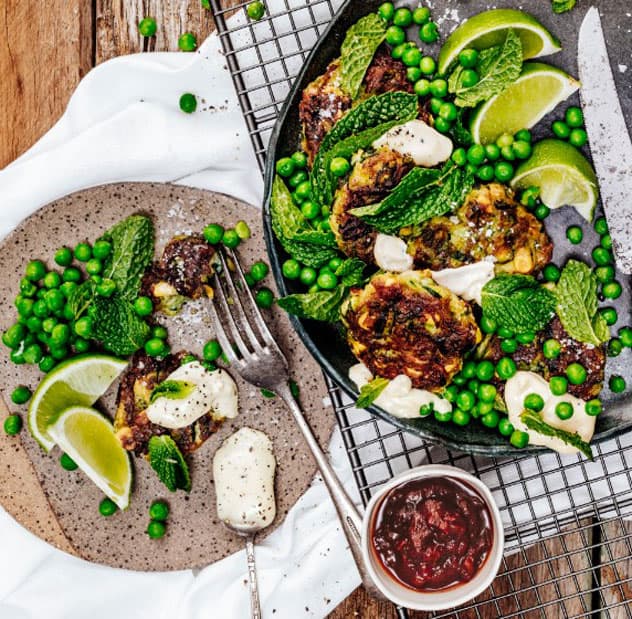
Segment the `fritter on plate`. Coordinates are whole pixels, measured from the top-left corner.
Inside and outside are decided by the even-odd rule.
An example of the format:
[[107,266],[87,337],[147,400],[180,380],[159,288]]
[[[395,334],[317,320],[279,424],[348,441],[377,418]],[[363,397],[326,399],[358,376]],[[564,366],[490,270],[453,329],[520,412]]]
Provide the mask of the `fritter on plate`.
[[168,314],[176,313],[187,298],[194,299],[213,294],[208,284],[214,272],[213,265],[214,249],[202,236],[192,235],[174,237],[166,246],[159,261],[153,263],[144,276],[141,289],[141,293],[151,298],[158,310]]
[[469,304],[432,280],[428,271],[409,271],[401,274],[377,273],[364,288],[353,289],[342,308],[342,319],[347,329],[347,340],[355,356],[369,368],[373,375],[391,379],[403,373],[410,378],[414,387],[437,391],[447,384],[462,367],[464,354],[480,341],[481,335]]
[[[559,318],[555,316],[543,331],[539,332],[532,344],[519,344],[516,352],[511,355],[515,362],[518,370],[536,372],[548,380],[553,376],[564,376],[567,367],[572,363],[579,363],[587,370],[587,377],[584,383],[580,385],[568,384],[568,392],[573,396],[586,400],[597,397],[601,391],[604,379],[606,358],[605,346],[596,346],[580,342],[571,338],[565,330]],[[496,334],[487,337],[481,344],[477,352],[480,358],[488,359],[495,363],[506,355],[500,348],[501,340]],[[545,359],[543,352],[543,343],[550,338],[556,339],[562,346],[561,354],[555,359]],[[503,384],[497,385],[502,391]]]
[[503,185],[494,183],[477,187],[469,195],[463,205],[452,214],[434,218],[405,230],[402,235],[408,242],[408,253],[413,256],[415,267],[436,270],[454,268],[479,261],[491,255],[496,259],[496,272],[529,274],[540,271],[551,259],[553,246],[541,222],[514,199],[513,192]]
[[133,356],[128,367],[121,377],[117,398],[117,408],[114,423],[115,431],[124,448],[138,455],[147,455],[149,438],[169,433],[183,454],[191,453],[198,448],[214,433],[218,430],[223,420],[211,411],[188,426],[178,429],[168,429],[153,423],[148,419],[146,411],[150,403],[150,399],[153,389],[179,367],[188,353],[182,352],[167,356],[161,360],[147,355],[142,351]]

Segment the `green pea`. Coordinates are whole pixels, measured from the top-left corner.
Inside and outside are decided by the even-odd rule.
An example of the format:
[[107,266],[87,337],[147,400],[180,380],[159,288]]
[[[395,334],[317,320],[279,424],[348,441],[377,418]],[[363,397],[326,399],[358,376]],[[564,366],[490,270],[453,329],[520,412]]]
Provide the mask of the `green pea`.
[[622,327],[618,332],[618,336],[623,346],[628,348],[632,347],[632,327]]
[[466,69],[461,73],[460,82],[463,87],[469,88],[475,85],[479,82],[480,78],[478,73],[473,69]]
[[410,47],[410,43],[402,43],[404,44],[397,45],[392,49],[391,54],[392,58],[397,59],[401,59],[403,55],[404,51]]
[[492,362],[487,360],[479,362],[476,368],[476,375],[479,380],[483,381],[487,381],[494,377],[494,366]]
[[389,22],[392,20],[395,12],[394,6],[392,2],[385,2],[379,6],[377,12],[379,16],[386,21]]
[[157,520],[152,520],[149,524],[146,531],[148,536],[152,539],[160,539],[165,535],[166,531],[166,527],[165,523]]
[[162,522],[166,521],[169,515],[170,510],[168,505],[165,501],[157,500],[152,503],[149,510],[149,515],[152,520]]
[[613,265],[606,265],[597,267],[594,271],[595,275],[598,282],[604,284],[613,281],[615,277],[616,273],[615,269]]
[[461,409],[456,409],[452,415],[452,421],[454,424],[462,427],[468,425],[471,419],[471,414]]
[[573,244],[578,244],[582,242],[583,238],[583,229],[579,226],[571,226],[567,228],[566,235],[568,240]]
[[28,402],[32,395],[31,391],[26,385],[20,385],[15,388],[11,394],[11,401],[16,404],[20,405]]
[[477,166],[483,163],[485,159],[485,150],[483,146],[478,144],[474,144],[468,148],[467,153],[467,161],[471,164]]
[[514,431],[514,428],[507,417],[502,417],[498,424],[498,429],[499,433],[503,436],[511,436]]
[[494,176],[494,167],[490,165],[484,165],[479,167],[476,174],[479,179],[484,182],[488,182],[492,180]]
[[40,280],[45,276],[46,272],[46,268],[43,262],[39,260],[33,260],[28,263],[25,270],[25,278],[33,282],[36,282]]
[[157,338],[164,340],[168,339],[168,330],[164,326],[160,325],[156,325],[152,327],[151,334],[152,337]]
[[408,67],[419,67],[423,57],[421,51],[416,47],[409,47],[403,52],[401,60]]
[[69,352],[67,347],[63,346],[57,347],[51,347],[49,351],[51,356],[56,360],[63,360],[68,356]]
[[558,418],[562,420],[566,420],[571,418],[574,413],[574,409],[572,404],[568,402],[559,402],[555,408],[555,412]]
[[406,33],[400,26],[393,25],[388,28],[386,32],[385,39],[388,44],[392,46],[397,46],[403,44],[406,39]]
[[38,291],[36,284],[32,282],[25,277],[20,280],[20,294],[25,297],[30,298],[35,297]]
[[536,412],[540,412],[544,407],[544,401],[540,394],[532,393],[527,395],[524,399],[523,404],[526,409],[532,410]]
[[160,357],[164,356],[165,352],[165,343],[162,339],[158,338],[149,338],[146,342],[144,347],[146,354],[152,357]]
[[412,24],[413,20],[412,12],[407,8],[403,7],[395,10],[393,21],[394,25],[402,28],[407,27]]
[[477,394],[479,399],[480,400],[485,403],[493,403],[495,400],[497,394],[497,390],[495,386],[491,384],[484,383],[479,386]]
[[474,378],[476,375],[476,370],[477,366],[476,362],[470,360],[465,363],[461,372],[462,376],[467,379]]
[[116,283],[112,279],[104,278],[101,283],[96,286],[96,291],[98,295],[106,298],[112,296],[117,289]]
[[610,390],[614,393],[622,393],[626,388],[626,381],[622,376],[618,375],[612,375],[609,380],[609,384]]
[[302,283],[307,286],[310,286],[316,282],[318,275],[315,269],[311,267],[303,267],[300,272],[299,278]]
[[294,163],[297,169],[303,169],[307,167],[308,161],[307,155],[304,152],[298,151],[291,155],[291,159]]
[[499,423],[500,419],[499,415],[494,409],[481,417],[481,423],[486,427],[492,429],[497,427]]
[[471,69],[476,67],[478,60],[479,54],[477,50],[470,48],[466,48],[461,51],[458,56],[459,63],[463,68],[467,69]]
[[406,76],[408,81],[414,84],[422,77],[422,70],[418,67],[408,67],[406,71]]
[[257,0],[248,4],[246,11],[249,18],[255,21],[257,21],[261,19],[265,13],[265,6],[263,2],[259,0]]
[[243,220],[239,220],[235,225],[234,229],[240,239],[245,240],[251,237],[251,231],[247,223]]
[[540,193],[540,188],[532,186],[526,189],[522,192],[520,201],[522,205],[523,205],[530,209],[534,209],[537,205],[537,200]]
[[440,109],[442,104],[443,104],[443,100],[435,96],[433,96],[430,100],[430,109],[433,115],[438,115]]
[[508,182],[513,178],[514,174],[514,170],[513,166],[509,163],[505,161],[499,161],[495,166],[495,176],[498,181],[502,183]]
[[90,348],[90,343],[88,340],[81,338],[76,338],[73,343],[74,350],[78,353],[88,352]]
[[512,146],[513,152],[518,159],[527,159],[531,156],[532,150],[531,144],[528,142],[520,140],[515,140]]
[[545,281],[552,282],[557,282],[561,276],[561,272],[558,266],[554,264],[550,263],[545,266],[543,272],[543,276]]
[[95,259],[103,260],[109,256],[111,252],[112,248],[112,244],[108,241],[103,239],[99,239],[101,240],[96,241],[93,247],[93,255]]
[[41,346],[37,344],[31,344],[25,348],[22,354],[24,359],[25,363],[30,364],[38,364],[43,356],[43,352]]
[[448,85],[446,80],[439,78],[431,81],[430,86],[430,91],[433,96],[439,98],[445,97],[448,93]]
[[68,342],[71,334],[69,325],[62,323],[56,325],[51,332],[51,336],[50,341],[51,346],[60,346]]
[[552,395],[560,396],[566,393],[568,388],[568,381],[565,377],[561,376],[552,376],[549,381],[549,385]]
[[571,129],[569,137],[569,143],[577,148],[581,148],[587,143],[588,139],[587,132],[583,129]]
[[434,412],[434,418],[438,421],[444,423],[452,421],[453,413],[452,411],[440,412],[436,410]]
[[92,324],[92,320],[87,316],[83,316],[76,321],[74,325],[74,332],[79,336],[88,339],[91,337],[93,325]]
[[509,339],[503,339],[501,342],[500,347],[503,352],[509,354],[513,354],[518,349],[518,344],[516,340],[511,338]]
[[195,95],[191,93],[183,93],[179,99],[179,107],[182,112],[189,114],[195,112],[197,105],[197,100]]
[[469,411],[473,408],[476,403],[476,399],[475,394],[468,390],[464,390],[459,393],[456,399],[456,403],[457,407],[463,411]]
[[289,259],[283,262],[282,268],[282,272],[284,276],[288,279],[295,280],[299,278],[301,271],[300,263],[294,259]]
[[46,333],[50,334],[54,328],[58,323],[57,319],[53,317],[47,317],[49,318],[45,318],[42,322],[42,330]]
[[421,26],[419,34],[421,41],[425,43],[433,43],[437,41],[439,37],[437,23],[430,21]]
[[22,420],[20,416],[16,414],[12,414],[6,417],[3,425],[5,433],[10,436],[18,435],[21,430],[22,426]]
[[228,229],[224,231],[222,238],[222,242],[224,246],[230,249],[234,249],[239,245],[241,240],[238,235],[234,229]]
[[611,307],[607,307],[600,310],[599,312],[604,319],[606,323],[610,326],[614,325],[618,319],[618,315],[616,309]]
[[474,379],[469,380],[467,384],[467,389],[472,392],[472,393],[477,394],[481,383],[478,379],[474,378]]
[[528,142],[531,143],[532,141],[532,136],[531,132],[527,129],[522,129],[515,134],[514,139],[520,141]]
[[30,316],[27,321],[26,325],[28,330],[33,333],[38,333],[42,328],[42,320],[36,316]]
[[496,144],[500,149],[513,146],[514,138],[511,134],[505,133],[500,136],[496,139]]
[[139,22],[138,27],[139,33],[144,37],[152,37],[156,34],[157,28],[156,20],[150,17],[146,17]]
[[578,107],[574,106],[570,106],[566,111],[565,116],[565,120],[569,127],[577,128],[582,127],[584,122],[584,118],[582,110]]
[[569,381],[573,385],[580,385],[584,383],[587,377],[587,373],[585,368],[580,364],[575,362],[570,364],[566,369],[566,375]]
[[255,301],[260,308],[266,309],[270,308],[274,301],[274,297],[273,293],[269,288],[263,287],[256,292],[255,297]]
[[62,247],[55,252],[54,261],[60,266],[64,267],[70,265],[73,259],[73,255],[71,249],[67,247]]
[[178,48],[182,51],[187,52],[191,52],[196,50],[197,46],[197,39],[195,35],[190,32],[186,32],[181,35],[178,39]]
[[415,82],[414,88],[414,92],[420,97],[427,97],[430,93],[430,81],[426,79],[420,79]]
[[218,224],[210,224],[205,227],[203,231],[203,235],[206,241],[210,244],[215,245],[221,242],[224,232],[224,227]]
[[517,370],[516,365],[512,358],[506,357],[502,357],[498,362],[496,366],[496,371],[499,377],[504,380],[508,380],[516,374]]
[[585,411],[587,415],[592,416],[598,416],[602,412],[603,406],[601,401],[597,398],[588,401],[585,405]]
[[607,353],[609,357],[615,357],[622,353],[623,348],[623,344],[619,338],[612,338],[608,344]]
[[82,277],[81,273],[78,268],[72,267],[67,267],[62,274],[62,278],[64,282],[72,282],[76,283],[80,282]]
[[594,227],[595,230],[600,236],[608,233],[608,226],[607,221],[605,217],[601,216],[595,220]]
[[78,466],[74,460],[66,453],[62,453],[60,460],[60,464],[62,468],[68,471],[72,471],[77,470]]
[[338,279],[336,275],[332,273],[326,272],[321,272],[317,279],[317,283],[320,288],[326,290],[331,290],[335,288],[338,284]]
[[543,204],[539,204],[541,205],[537,206],[534,212],[535,217],[539,220],[543,220],[547,218],[549,216],[550,212],[550,208]]
[[257,261],[259,262],[254,263],[250,271],[253,278],[255,282],[259,282],[263,280],[267,275],[269,271],[269,267],[266,263],[262,261]]
[[145,296],[141,296],[134,300],[134,308],[137,314],[142,317],[147,316],[151,314],[153,310],[153,302],[149,297]]
[[604,266],[610,264],[613,260],[612,253],[608,250],[600,246],[596,246],[592,251],[591,255],[596,264],[600,266]]
[[500,155],[500,150],[496,144],[489,144],[485,146],[485,152],[486,158],[490,161],[495,161],[499,159]]
[[16,306],[19,316],[26,318],[30,317],[33,311],[34,302],[33,299],[25,298],[16,299]]
[[432,75],[436,70],[436,61],[430,56],[425,56],[420,60],[419,67],[424,75]]
[[514,430],[510,436],[510,443],[515,447],[520,449],[526,447],[529,441],[529,435],[525,432],[518,430]]
[[86,262],[92,258],[92,250],[91,246],[87,243],[78,243],[74,250],[74,255],[75,259],[81,262]]
[[413,10],[412,17],[413,22],[418,25],[423,25],[429,21],[431,16],[430,8],[426,7],[422,7],[420,6]]
[[208,340],[204,346],[203,351],[203,356],[204,360],[208,361],[213,362],[220,358],[222,354],[222,350],[221,346],[217,340]]
[[305,200],[311,197],[311,183],[308,181],[304,181],[297,186],[295,192],[298,197],[302,200]]
[[278,160],[276,164],[276,171],[281,177],[286,178],[291,177],[295,170],[296,166],[294,161],[289,157],[285,157]]
[[459,392],[457,385],[451,385],[446,387],[444,391],[443,396],[447,401],[451,403],[455,402]]
[[558,121],[553,122],[551,127],[553,134],[557,137],[561,139],[566,139],[570,136],[571,130],[569,126],[563,121],[558,120]]
[[483,416],[492,411],[494,407],[494,402],[489,402],[483,401],[479,399],[479,400],[475,408],[476,408],[481,416]]
[[482,315],[480,322],[480,327],[483,332],[487,334],[494,333],[497,328],[497,324],[495,320],[491,318],[486,315]]
[[101,261],[95,258],[92,258],[87,262],[85,267],[88,274],[91,275],[97,275],[101,273],[102,269],[102,265]]
[[335,177],[340,178],[346,175],[350,170],[351,166],[348,160],[342,157],[334,157],[330,163],[330,171]]
[[58,288],[61,285],[62,281],[60,274],[54,271],[51,271],[46,274],[43,280],[44,287],[48,289]]
[[620,297],[622,293],[622,287],[620,283],[616,281],[612,281],[603,285],[601,291],[604,297],[608,299],[616,299]]
[[116,513],[117,509],[118,509],[116,505],[112,500],[108,498],[104,498],[99,505],[99,513],[105,517],[109,517]]
[[516,335],[516,340],[521,344],[527,345],[532,343],[535,339],[536,335],[533,331],[527,331],[526,332],[520,333]]
[[612,243],[612,239],[610,234],[606,234],[601,237],[600,243],[601,247],[602,247],[607,250],[611,250],[613,245]]
[[40,370],[45,373],[49,372],[56,366],[56,360],[52,356],[48,355],[43,357],[40,361],[38,365]]
[[444,134],[448,132],[451,127],[451,123],[440,117],[435,118],[434,128],[439,132]]

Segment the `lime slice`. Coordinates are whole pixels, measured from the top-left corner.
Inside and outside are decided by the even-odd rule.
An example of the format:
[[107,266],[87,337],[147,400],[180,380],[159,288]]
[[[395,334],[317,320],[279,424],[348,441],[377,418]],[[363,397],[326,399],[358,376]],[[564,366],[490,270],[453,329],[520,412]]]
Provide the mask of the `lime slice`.
[[486,144],[495,142],[498,137],[505,133],[512,135],[524,128],[531,128],[560,103],[579,89],[579,82],[558,68],[542,63],[533,62],[524,64],[520,77],[503,91],[482,104],[473,116],[470,126],[473,138],[477,143]]
[[438,72],[444,75],[457,59],[460,52],[465,48],[484,49],[504,43],[507,29],[514,29],[520,38],[523,46],[523,58],[526,59],[549,55],[560,51],[561,47],[560,42],[541,24],[532,16],[519,10],[511,9],[494,9],[476,15],[470,18],[453,31],[441,49],[438,60]]
[[126,509],[129,503],[133,475],[129,453],[123,449],[110,421],[94,409],[81,406],[76,406],[65,410],[48,430],[51,437],[77,464],[86,475],[121,509]]
[[543,203],[552,209],[567,205],[573,206],[586,220],[592,221],[593,216],[598,197],[598,182],[594,170],[588,161],[576,148],[565,142],[553,139],[547,139],[535,144],[532,156],[519,167],[511,183],[512,188],[525,189],[532,186],[540,187],[540,197]]
[[72,406],[92,406],[124,369],[128,363],[112,356],[102,355],[83,355],[69,360],[60,364],[41,381],[30,402],[28,416],[28,423],[30,432],[47,453],[55,444],[48,432],[48,427],[56,421],[62,411]]

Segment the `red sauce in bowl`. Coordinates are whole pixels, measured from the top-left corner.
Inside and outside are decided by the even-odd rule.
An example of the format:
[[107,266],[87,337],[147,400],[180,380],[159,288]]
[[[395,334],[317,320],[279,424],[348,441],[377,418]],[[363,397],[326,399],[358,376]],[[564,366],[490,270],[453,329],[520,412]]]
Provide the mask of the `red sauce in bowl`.
[[453,477],[427,477],[405,483],[390,490],[377,506],[371,529],[372,548],[380,563],[393,579],[411,589],[422,592],[436,591],[468,582],[474,578],[489,556],[493,540],[493,525],[489,508],[480,494],[469,484]]

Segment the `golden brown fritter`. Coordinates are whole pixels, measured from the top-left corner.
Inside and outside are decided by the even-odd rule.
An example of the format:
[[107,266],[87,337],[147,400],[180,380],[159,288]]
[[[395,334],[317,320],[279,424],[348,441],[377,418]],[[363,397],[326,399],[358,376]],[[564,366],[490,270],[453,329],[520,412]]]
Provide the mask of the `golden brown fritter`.
[[469,304],[432,280],[428,271],[410,271],[400,274],[380,273],[372,277],[365,287],[352,290],[341,311],[343,322],[347,328],[347,340],[355,356],[369,368],[373,375],[391,379],[400,374],[407,374],[415,387],[437,391],[450,382],[453,376],[461,370],[464,354],[480,341],[481,335]]
[[146,273],[142,281],[141,294],[151,297],[158,310],[168,314],[172,314],[178,311],[186,299],[196,299],[206,295],[212,294],[208,284],[214,272],[212,261],[216,250],[201,236],[176,236],[167,244],[159,261],[153,263]]
[[330,226],[341,250],[350,257],[357,257],[370,264],[374,262],[373,252],[377,231],[357,217],[349,213],[351,209],[381,201],[401,180],[414,165],[412,160],[384,146],[376,152],[356,164],[348,180],[337,192],[330,217]]
[[365,75],[363,85],[366,93],[373,95],[382,94],[386,92],[401,91],[412,93],[414,92],[413,84],[407,77],[407,68],[402,61],[398,59],[394,59],[386,46],[382,45],[377,51]]
[[146,412],[153,389],[179,367],[188,353],[182,352],[167,356],[161,360],[147,355],[143,352],[138,352],[132,358],[128,367],[121,377],[117,398],[117,408],[114,423],[115,431],[124,448],[138,455],[147,455],[149,438],[169,433],[183,454],[191,453],[202,445],[220,426],[223,420],[214,418],[211,411],[190,425],[179,429],[168,429],[152,423],[148,418]]
[[[586,400],[597,397],[603,386],[606,358],[605,345],[595,346],[583,343],[571,338],[565,330],[559,318],[555,316],[543,331],[539,333],[531,344],[519,344],[516,352],[511,355],[515,362],[518,370],[536,372],[548,380],[553,376],[564,376],[567,367],[572,363],[580,363],[587,371],[586,381],[580,385],[568,384],[568,392],[574,396]],[[488,359],[495,363],[507,354],[500,349],[501,339],[495,335],[491,335],[481,345],[478,353],[481,358]],[[555,359],[546,359],[543,354],[542,344],[551,337],[557,340],[562,344],[562,353]],[[502,393],[503,383],[497,385]]]
[[307,155],[311,165],[324,137],[351,106],[352,102],[350,97],[341,90],[340,62],[337,58],[329,64],[325,73],[312,82],[304,89],[299,106],[299,119],[303,129],[303,135],[302,148]]
[[405,230],[402,235],[408,242],[408,252],[413,256],[415,267],[436,270],[454,268],[479,261],[490,255],[496,258],[496,272],[529,274],[540,271],[551,259],[553,246],[541,222],[516,201],[511,190],[502,185],[494,183],[477,187],[471,192],[463,205],[452,214],[434,218]]

